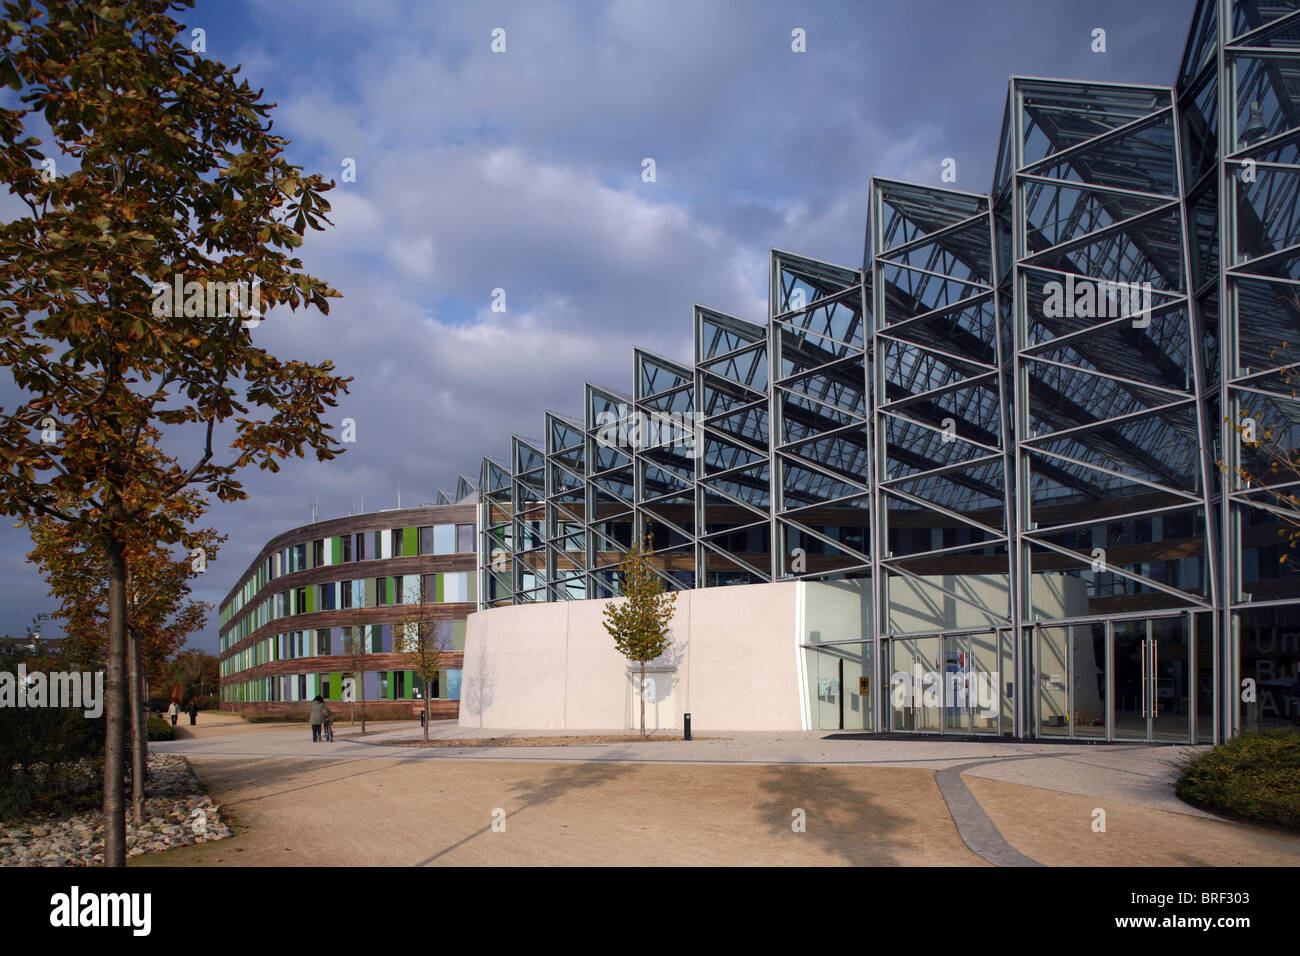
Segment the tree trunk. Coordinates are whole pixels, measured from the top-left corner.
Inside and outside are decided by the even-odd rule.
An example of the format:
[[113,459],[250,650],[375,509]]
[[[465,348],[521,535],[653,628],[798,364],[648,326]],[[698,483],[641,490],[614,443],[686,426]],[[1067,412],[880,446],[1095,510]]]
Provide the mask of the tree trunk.
[[106,541],[108,561],[108,649],[106,684],[103,810],[104,824],[104,866],[124,867],[126,860],[124,777],[127,689],[125,680],[126,660],[126,563],[122,543],[111,538]]
[[641,676],[640,685],[640,714],[641,732],[644,740],[646,735],[645,722],[645,702],[644,698],[645,682],[645,663],[643,660],[640,664],[640,672]]
[[130,691],[128,695],[128,704],[131,710],[132,754],[132,809],[134,822],[138,827],[144,823],[143,805],[145,797],[147,767],[147,726],[143,711],[144,704],[141,643],[138,635],[129,635],[129,675]]

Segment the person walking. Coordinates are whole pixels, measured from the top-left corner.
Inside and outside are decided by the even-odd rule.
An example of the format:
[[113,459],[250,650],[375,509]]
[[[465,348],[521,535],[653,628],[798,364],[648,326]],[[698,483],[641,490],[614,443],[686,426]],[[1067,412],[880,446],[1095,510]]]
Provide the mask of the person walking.
[[323,740],[329,742],[333,742],[333,714],[327,703],[322,700],[322,722],[321,735]]
[[189,722],[191,726],[195,726],[198,710],[196,699],[192,699],[189,705],[188,711],[189,717]]
[[179,713],[179,707],[176,701],[173,699],[170,704],[168,711],[172,727],[176,726]]
[[312,737],[313,742],[319,742],[321,738],[321,727],[323,719],[323,712],[325,709],[322,696],[318,694],[312,701],[309,717],[309,721],[311,725]]

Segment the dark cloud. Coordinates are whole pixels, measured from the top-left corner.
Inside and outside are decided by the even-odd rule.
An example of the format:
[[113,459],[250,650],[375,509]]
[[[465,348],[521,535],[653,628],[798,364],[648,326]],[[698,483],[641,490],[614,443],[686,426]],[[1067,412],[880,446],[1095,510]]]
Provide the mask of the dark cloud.
[[[543,408],[580,415],[584,379],[631,391],[633,343],[688,361],[693,301],[760,322],[765,316],[768,249],[784,248],[854,266],[861,265],[868,179],[872,174],[937,183],[941,160],[958,158],[959,187],[983,191],[989,185],[1009,73],[1171,84],[1193,7],[1190,2],[1020,3],[900,2],[461,4],[261,0],[240,6],[205,0],[187,18],[207,30],[208,54],[243,68],[278,107],[276,131],[291,137],[293,162],[338,178],[345,158],[356,160],[358,178],[330,193],[337,229],[308,237],[303,260],[346,295],[327,316],[274,317],[255,333],[279,355],[316,360],[328,357],[357,381],[333,421],[354,417],[359,441],[333,463],[292,462],[278,474],[248,473],[249,501],[214,508],[209,520],[232,537],[197,589],[200,597],[218,602],[269,536],[309,521],[314,499],[321,518],[397,505],[425,502],[488,454],[506,455],[511,433],[540,436]],[[6,528],[0,536],[0,588],[11,633],[48,605],[33,569],[25,565],[26,535]],[[1089,52],[1092,28],[1107,29],[1108,53]],[[494,27],[507,29],[507,54],[488,49]],[[805,29],[808,53],[791,52],[791,29]],[[489,311],[494,288],[506,289],[508,312]],[[644,157],[656,159],[657,183],[641,182]],[[215,648],[216,619],[195,644]]]

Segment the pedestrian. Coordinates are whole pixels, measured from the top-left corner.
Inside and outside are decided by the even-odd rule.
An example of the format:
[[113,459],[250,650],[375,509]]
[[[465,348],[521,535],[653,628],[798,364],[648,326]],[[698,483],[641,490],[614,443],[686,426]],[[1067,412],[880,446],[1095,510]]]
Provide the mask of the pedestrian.
[[322,739],[328,742],[333,742],[333,714],[327,703],[322,700],[322,727],[321,731]]
[[173,699],[169,705],[168,712],[172,727],[176,726],[179,713],[179,707],[176,701]]
[[323,717],[324,705],[322,696],[318,694],[312,701],[309,718],[311,726],[313,742],[319,742],[321,738],[321,728]]
[[188,712],[190,718],[189,722],[191,726],[195,726],[198,710],[196,699],[192,699],[189,705]]

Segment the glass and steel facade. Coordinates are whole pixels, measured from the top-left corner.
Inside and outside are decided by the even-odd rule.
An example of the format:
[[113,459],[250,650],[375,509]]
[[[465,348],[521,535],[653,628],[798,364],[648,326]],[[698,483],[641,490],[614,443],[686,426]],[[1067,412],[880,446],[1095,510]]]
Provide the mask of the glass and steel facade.
[[[546,412],[540,439],[514,437],[507,457],[484,459],[480,483],[479,607],[618,596],[618,561],[634,539],[651,534],[661,575],[677,589],[805,580],[806,620],[835,605],[833,625],[807,627],[806,670],[813,726],[844,729],[1156,741],[1214,741],[1244,730],[1300,722],[1300,581],[1285,533],[1293,475],[1245,481],[1268,470],[1242,432],[1247,419],[1291,449],[1300,445],[1300,406],[1292,382],[1300,313],[1300,3],[1209,0],[1198,5],[1175,87],[1011,77],[993,185],[987,194],[873,178],[862,269],[772,251],[767,322],[755,323],[696,306],[691,364],[635,350],[631,395],[586,383],[581,418]],[[846,628],[843,607],[857,607],[857,626]]]

